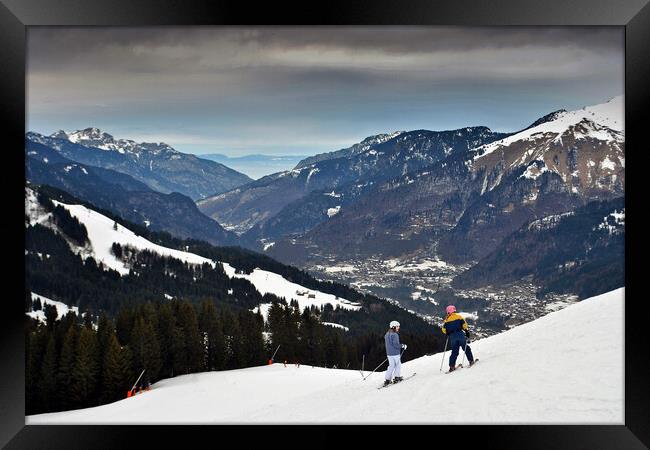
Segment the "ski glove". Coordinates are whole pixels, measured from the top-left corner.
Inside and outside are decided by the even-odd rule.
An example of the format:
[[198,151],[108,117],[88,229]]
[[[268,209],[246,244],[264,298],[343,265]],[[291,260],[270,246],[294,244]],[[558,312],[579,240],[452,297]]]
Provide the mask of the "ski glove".
[[467,330],[464,331],[464,332],[467,339],[471,338],[470,337],[470,332]]
[[407,347],[407,345],[406,344],[402,344],[401,346],[403,350],[404,348],[404,351]]

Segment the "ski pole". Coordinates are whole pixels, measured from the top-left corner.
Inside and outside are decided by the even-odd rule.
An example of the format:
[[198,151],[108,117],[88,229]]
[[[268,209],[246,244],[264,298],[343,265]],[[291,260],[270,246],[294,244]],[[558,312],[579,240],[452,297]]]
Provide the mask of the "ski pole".
[[280,345],[281,344],[279,344],[272,356],[271,359],[272,360],[274,359],[275,355],[279,349]]
[[464,349],[463,360],[462,358],[461,366],[463,365],[466,353],[466,349],[468,344],[468,340],[466,338],[466,343]]
[[[363,378],[364,380],[370,376],[373,373],[382,365],[388,360],[388,357],[378,366],[367,376]],[[402,349],[402,350],[400,354],[400,360],[401,358],[401,357],[406,349]]]
[[450,336],[447,336],[445,344],[445,349],[444,347],[443,355],[441,361],[440,372],[442,372],[442,368],[444,361],[444,356],[446,352],[447,345],[449,337]]
[[135,388],[138,382],[144,373],[146,369],[143,369],[143,370],[138,378],[131,389],[132,392]]
[[367,379],[367,378],[386,362],[389,359],[387,358],[379,365],[367,376],[363,378],[363,380]]

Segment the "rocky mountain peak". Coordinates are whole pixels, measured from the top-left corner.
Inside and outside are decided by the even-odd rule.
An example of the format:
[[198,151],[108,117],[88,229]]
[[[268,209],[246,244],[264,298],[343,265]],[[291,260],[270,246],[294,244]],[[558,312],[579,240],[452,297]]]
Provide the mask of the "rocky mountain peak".
[[554,111],[538,119],[530,125],[523,130],[526,130],[535,127],[544,123],[552,121],[558,119],[562,114],[568,112],[564,109],[560,109],[555,111]]

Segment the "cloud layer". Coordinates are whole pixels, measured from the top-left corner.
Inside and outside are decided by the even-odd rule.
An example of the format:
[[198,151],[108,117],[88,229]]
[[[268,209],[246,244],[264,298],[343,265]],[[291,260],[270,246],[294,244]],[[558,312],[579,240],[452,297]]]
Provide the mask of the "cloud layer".
[[444,129],[480,124],[511,132],[553,109],[578,107],[603,101],[623,92],[624,30],[618,27],[257,27],[46,28],[36,27],[28,29],[28,129],[42,132],[98,126],[120,137],[136,138],[157,136],[183,151],[244,153],[312,153],[346,147],[370,134],[405,129]]

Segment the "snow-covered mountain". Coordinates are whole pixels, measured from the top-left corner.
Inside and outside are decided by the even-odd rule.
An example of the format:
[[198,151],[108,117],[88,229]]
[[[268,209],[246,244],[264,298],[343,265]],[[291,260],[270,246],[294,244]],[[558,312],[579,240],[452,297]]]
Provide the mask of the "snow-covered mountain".
[[483,192],[494,189],[508,173],[522,166],[527,167],[521,176],[534,180],[546,171],[558,174],[574,193],[608,191],[622,192],[624,188],[625,153],[624,148],[624,96],[618,96],[605,103],[586,107],[578,110],[553,113],[552,119],[500,140],[476,148],[472,165],[475,172],[481,172],[484,181]]
[[[617,97],[605,103],[573,111],[556,111],[537,120],[523,131],[476,145],[466,151],[453,152],[425,167],[416,169],[365,188],[351,199],[341,187],[335,190],[342,198],[322,198],[318,204],[326,218],[305,232],[277,238],[267,231],[275,245],[268,250],[269,254],[287,263],[304,265],[305,256],[315,256],[314,261],[343,261],[360,255],[389,257],[416,254],[435,247],[440,258],[453,264],[471,264],[488,255],[509,235],[530,221],[571,211],[594,200],[605,200],[624,196],[625,167],[623,97]],[[378,146],[375,151],[405,138],[411,133],[404,133]],[[337,205],[342,206],[334,217],[327,217],[326,212]],[[279,215],[267,221],[270,226],[279,223]]]
[[408,361],[402,365],[402,374],[418,373],[411,379],[386,389],[376,390],[384,379],[381,369],[363,380],[370,372],[278,364],[229,371],[194,374],[163,380],[153,385],[150,391],[114,403],[93,408],[26,417],[26,424],[220,424],[224,423],[293,424],[308,423],[341,424],[373,423],[378,424],[601,424],[620,425],[624,423],[624,288],[585,300],[500,334],[470,343],[473,353],[480,361],[476,366],[448,374],[439,372],[450,354],[437,354]]
[[226,191],[251,181],[249,177],[214,161],[199,158],[194,155],[179,152],[163,142],[155,143],[138,143],[132,140],[115,138],[111,135],[95,127],[72,132],[58,131],[48,136],[33,132],[26,133],[26,139],[55,149],[65,157],[77,162],[125,173],[144,183],[154,190],[165,193],[179,192],[195,200]]
[[465,210],[451,233],[442,238],[439,249],[451,261],[479,260],[493,250],[507,236],[529,221],[571,211],[591,201],[604,200],[625,196],[625,182],[624,98],[620,95],[605,103],[572,111],[558,113],[555,118],[498,141],[475,149],[473,158],[466,162],[473,192],[479,196]]
[[[55,201],[54,205],[61,205],[87,229],[88,243],[83,247],[70,243],[71,249],[85,258],[90,256],[105,267],[112,269],[123,275],[129,274],[131,268],[129,263],[117,257],[111,249],[114,243],[142,251],[146,250],[159,255],[171,257],[193,265],[209,264],[214,267],[218,264],[222,265],[225,272],[230,278],[238,278],[248,280],[263,295],[269,293],[285,298],[287,302],[295,299],[302,310],[313,305],[321,307],[326,304],[351,310],[359,310],[362,305],[342,298],[294,283],[275,273],[257,268],[250,273],[239,273],[229,263],[213,260],[188,252],[165,247],[154,243],[135,233],[111,219],[83,205],[67,204]],[[38,202],[35,192],[27,187],[25,211],[31,223],[38,223],[48,226],[50,213],[46,212]]]
[[127,153],[131,153],[139,157],[140,152],[150,152],[156,154],[165,153],[176,154],[180,153],[164,143],[137,143],[133,140],[121,139],[115,139],[113,136],[94,127],[84,129],[71,132],[67,132],[60,130],[48,136],[55,139],[64,139],[68,141],[89,147],[97,148],[108,151],[115,151],[122,154]]

